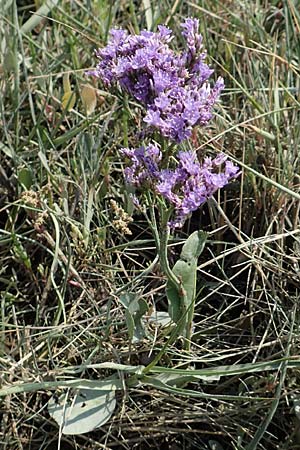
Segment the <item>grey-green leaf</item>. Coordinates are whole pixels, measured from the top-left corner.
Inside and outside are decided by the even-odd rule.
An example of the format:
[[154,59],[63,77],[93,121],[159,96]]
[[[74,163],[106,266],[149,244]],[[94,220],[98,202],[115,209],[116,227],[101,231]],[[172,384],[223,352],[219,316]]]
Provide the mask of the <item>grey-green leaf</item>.
[[145,11],[145,17],[147,26],[147,30],[151,30],[153,25],[153,16],[152,11],[151,4],[150,0],[143,0],[143,3]]
[[58,3],[58,0],[47,0],[26,22],[22,25],[21,30],[22,33],[29,33],[44,20],[44,16],[47,16],[51,11]]
[[15,153],[12,147],[9,147],[1,142],[0,143],[0,151],[3,151],[7,157],[8,156],[9,158],[13,158],[15,155]]
[[167,312],[163,311],[154,311],[148,319],[149,323],[153,324],[153,325],[159,327],[157,326],[165,327],[171,324],[171,318],[169,314]]
[[200,231],[194,231],[188,238],[184,244],[181,252],[180,259],[181,259],[187,262],[193,260],[194,258],[198,259],[203,250],[204,249],[207,238],[207,233]]
[[48,403],[48,410],[50,415],[58,424],[61,428],[63,434],[69,435],[82,434],[92,431],[106,423],[112,415],[116,406],[115,391],[96,391],[88,389],[82,389],[77,391],[73,397],[67,394],[62,394],[57,401],[53,396]]
[[[184,313],[185,309],[187,305],[184,305],[182,298],[177,289],[171,281],[167,281],[166,292],[169,304],[169,308],[168,312],[173,321],[177,323]],[[179,279],[182,283],[182,286],[191,282],[190,277],[191,271],[190,273],[190,268],[185,261],[178,260],[173,268],[173,272]]]
[[197,266],[197,260],[204,248],[207,238],[207,234],[201,231],[196,231],[189,236],[189,237],[183,245],[179,260],[175,264],[172,270],[180,282],[185,295],[179,292],[176,286],[170,281],[167,282],[166,292],[169,304],[169,313],[173,321],[177,324],[180,319],[182,328],[190,327],[193,313],[193,304],[195,300],[196,290]]
[[123,306],[126,308],[125,313],[126,322],[130,341],[134,342],[138,342],[145,337],[146,333],[142,320],[143,315],[145,314],[148,309],[147,303],[144,299],[140,298],[135,294],[130,292],[121,295],[119,299]]

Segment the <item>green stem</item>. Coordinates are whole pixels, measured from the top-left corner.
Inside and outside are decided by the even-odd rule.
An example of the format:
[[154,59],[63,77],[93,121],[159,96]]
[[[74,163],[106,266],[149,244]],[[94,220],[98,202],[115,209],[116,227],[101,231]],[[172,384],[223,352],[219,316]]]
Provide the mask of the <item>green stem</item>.
[[160,247],[160,239],[158,230],[157,225],[154,208],[155,199],[151,199],[150,193],[147,193],[146,196],[150,213],[150,218],[151,220],[148,219],[147,214],[146,216],[147,220],[152,232],[154,239],[156,247],[157,253],[157,255],[159,255]]
[[176,327],[172,330],[169,337],[161,349],[151,362],[143,369],[143,373],[144,375],[150,372],[159,362],[163,356],[167,351],[168,347],[174,343],[180,334],[182,327],[184,324],[184,316],[182,316],[179,320]]
[[128,134],[128,111],[127,107],[128,103],[127,104],[127,99],[125,96],[124,101],[124,105],[125,105],[122,112],[122,117],[123,135],[123,139],[124,147],[126,147],[126,149],[129,145]]
[[[180,281],[175,275],[171,269],[169,263],[168,259],[167,250],[169,235],[169,228],[166,222],[167,221],[163,221],[160,242],[159,254],[161,266],[164,272],[167,277],[174,285],[179,292],[181,291],[181,285]],[[169,218],[170,214],[171,211],[167,211],[166,217]]]
[[[171,269],[169,263],[167,251],[168,249],[168,243],[170,231],[169,229],[168,222],[173,211],[173,207],[166,211],[164,211],[162,206],[161,213],[161,230],[158,250],[161,267],[168,280],[173,284],[181,298],[181,304],[186,306],[187,302],[186,293],[183,287],[181,282]],[[148,372],[155,366],[156,366],[166,352],[168,347],[173,344],[181,333],[183,328],[185,327],[185,317],[188,311],[183,311],[183,313],[179,320],[176,324],[176,327],[172,331],[168,339],[162,348],[151,363],[145,368],[143,372],[144,374]],[[189,337],[192,332],[189,333]]]
[[184,346],[185,350],[190,351],[192,334],[192,330],[195,306],[196,292],[191,303],[188,309],[187,314],[188,316],[186,326],[186,338]]

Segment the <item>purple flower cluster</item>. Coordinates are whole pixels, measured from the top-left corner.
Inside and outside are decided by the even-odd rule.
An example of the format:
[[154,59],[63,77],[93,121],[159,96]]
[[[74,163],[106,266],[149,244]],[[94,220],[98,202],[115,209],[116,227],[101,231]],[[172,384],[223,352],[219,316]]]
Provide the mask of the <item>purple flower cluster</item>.
[[125,168],[125,178],[127,183],[137,187],[145,186],[146,183],[151,184],[154,180],[158,179],[160,171],[159,168],[159,163],[162,159],[162,155],[159,147],[155,144],[151,144],[146,147],[141,147],[137,149],[132,149],[124,148],[120,150],[121,154],[127,157],[131,160],[131,165]]
[[186,49],[178,55],[169,46],[172,36],[171,30],[164,26],[159,26],[157,32],[143,31],[138,35],[130,35],[124,30],[111,30],[108,45],[96,53],[99,62],[95,70],[89,73],[99,78],[107,85],[118,84],[146,108],[146,114],[144,120],[148,125],[160,131],[163,136],[179,142],[189,137],[194,125],[205,125],[211,119],[213,106],[217,100],[224,85],[223,79],[219,77],[213,88],[207,81],[213,72],[205,62],[206,54],[202,49],[202,36],[198,33],[199,23],[198,19],[187,18],[181,25],[183,36],[186,42]]
[[196,152],[192,151],[179,151],[177,164],[175,168],[161,169],[159,167],[162,155],[157,145],[151,145],[146,148],[142,147],[137,149],[122,149],[122,153],[131,159],[132,166],[126,168],[126,181],[140,188],[151,185],[156,192],[166,199],[175,208],[175,217],[169,225],[172,227],[181,227],[189,214],[197,209],[220,188],[224,187],[230,180],[238,175],[239,168],[228,161],[226,155],[222,154],[218,155],[215,159],[206,158],[202,164],[198,161]]

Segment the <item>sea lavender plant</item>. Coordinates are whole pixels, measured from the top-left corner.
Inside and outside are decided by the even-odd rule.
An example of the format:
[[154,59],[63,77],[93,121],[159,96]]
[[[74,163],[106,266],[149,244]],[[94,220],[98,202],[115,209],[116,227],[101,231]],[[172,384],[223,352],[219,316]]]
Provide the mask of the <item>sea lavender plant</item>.
[[186,43],[185,49],[180,53],[175,53],[170,46],[172,38],[172,31],[164,26],[158,26],[158,32],[143,31],[138,35],[130,35],[124,30],[111,30],[108,44],[105,48],[98,50],[96,55],[99,60],[97,68],[89,73],[100,78],[107,87],[118,86],[127,92],[144,107],[145,112],[144,121],[150,127],[159,131],[163,136],[175,141],[180,142],[190,137],[193,127],[197,125],[206,125],[212,117],[212,110],[224,86],[223,78],[218,78],[213,88],[207,81],[214,71],[205,63],[206,52],[202,50],[202,37],[198,32],[199,20],[187,18],[181,25],[183,37]]
[[[140,103],[144,116],[144,121],[150,131],[158,131],[162,138],[164,152],[156,142],[135,149],[123,148],[120,153],[130,161],[125,170],[126,182],[134,186],[139,197],[135,197],[136,204],[149,207],[150,218],[146,215],[153,233],[161,265],[167,277],[167,294],[171,318],[177,323],[178,334],[184,331],[188,349],[190,344],[196,287],[197,260],[203,248],[206,239],[204,234],[191,235],[183,247],[181,257],[171,271],[168,259],[167,248],[170,229],[183,226],[186,218],[218,190],[223,187],[238,174],[238,168],[231,163],[224,154],[219,154],[215,159],[207,158],[200,162],[195,151],[176,150],[176,143],[180,143],[191,136],[193,127],[206,125],[212,117],[214,105],[217,101],[224,86],[223,79],[219,77],[213,86],[208,81],[214,71],[205,63],[206,53],[202,48],[202,36],[198,33],[199,23],[198,19],[187,18],[181,25],[185,48],[180,52],[176,52],[171,48],[172,31],[164,26],[159,26],[157,32],[143,31],[138,35],[130,35],[124,30],[111,30],[109,41],[106,47],[97,51],[98,65],[90,74],[101,79],[106,87],[123,91]],[[159,208],[160,226],[156,224],[155,203]],[[160,352],[151,366],[160,360]]]

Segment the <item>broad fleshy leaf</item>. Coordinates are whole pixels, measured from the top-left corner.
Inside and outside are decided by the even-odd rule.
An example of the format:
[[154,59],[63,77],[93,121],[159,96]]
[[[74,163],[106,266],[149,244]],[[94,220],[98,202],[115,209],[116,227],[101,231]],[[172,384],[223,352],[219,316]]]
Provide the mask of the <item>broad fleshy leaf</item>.
[[83,434],[92,431],[106,423],[110,418],[114,411],[116,405],[115,392],[114,390],[106,391],[96,391],[88,389],[82,389],[75,392],[73,396],[66,394],[62,394],[57,401],[53,396],[48,403],[48,411],[50,415],[58,424],[62,428],[62,433],[67,435],[76,434]]
[[182,296],[172,282],[168,281],[166,291],[169,303],[169,313],[173,321],[176,323],[186,314],[186,322],[188,318],[186,313],[190,308],[195,299],[196,285],[197,260],[204,248],[207,237],[206,233],[199,231],[193,232],[184,244],[180,255],[180,259],[176,262],[172,270],[181,283],[182,289],[184,289],[186,296]]

